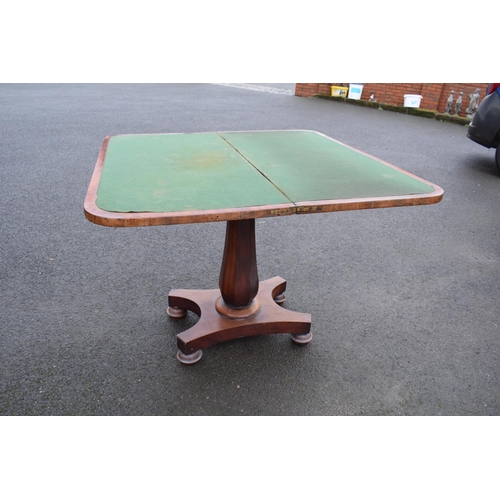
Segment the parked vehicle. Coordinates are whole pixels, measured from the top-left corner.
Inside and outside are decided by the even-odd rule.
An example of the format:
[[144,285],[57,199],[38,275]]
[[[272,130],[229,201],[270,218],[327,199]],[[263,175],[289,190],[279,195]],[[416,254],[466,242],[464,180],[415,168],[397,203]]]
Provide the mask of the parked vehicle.
[[480,104],[468,128],[467,137],[479,144],[488,148],[496,148],[495,159],[497,166],[500,170],[500,83],[489,84],[487,94]]

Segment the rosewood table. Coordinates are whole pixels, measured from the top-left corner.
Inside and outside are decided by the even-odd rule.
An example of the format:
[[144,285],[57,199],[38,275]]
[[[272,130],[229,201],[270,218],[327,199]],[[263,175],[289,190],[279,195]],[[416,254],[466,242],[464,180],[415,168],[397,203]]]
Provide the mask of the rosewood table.
[[85,201],[84,212],[89,221],[105,226],[126,227],[227,221],[226,236],[218,288],[210,290],[172,290],[168,297],[168,315],[173,318],[183,317],[189,309],[200,318],[195,325],[177,336],[178,351],[177,358],[184,364],[195,364],[201,357],[202,349],[216,343],[247,336],[287,332],[296,344],[307,344],[311,339],[311,315],[289,311],[280,306],[285,299],[286,281],[278,276],[259,283],[255,244],[255,218],[338,211],[395,207],[438,203],[442,199],[443,190],[438,186],[314,131],[287,130],[210,133],[117,135],[106,138],[100,151]]

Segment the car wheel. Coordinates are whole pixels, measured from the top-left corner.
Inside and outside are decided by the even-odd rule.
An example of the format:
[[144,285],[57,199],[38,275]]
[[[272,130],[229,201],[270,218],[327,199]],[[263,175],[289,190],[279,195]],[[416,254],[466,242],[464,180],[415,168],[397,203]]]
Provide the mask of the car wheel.
[[498,146],[497,146],[495,154],[495,161],[498,168],[500,169],[500,145]]

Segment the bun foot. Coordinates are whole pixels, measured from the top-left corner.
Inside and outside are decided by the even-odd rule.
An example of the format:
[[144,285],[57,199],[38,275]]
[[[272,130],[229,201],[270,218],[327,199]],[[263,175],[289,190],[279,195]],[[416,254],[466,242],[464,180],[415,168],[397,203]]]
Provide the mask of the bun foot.
[[183,309],[176,307],[168,307],[167,310],[167,314],[172,318],[181,318],[185,316],[186,316],[187,312],[185,309]]
[[284,293],[282,293],[274,297],[274,301],[279,305],[280,305],[285,302],[286,298]]
[[310,331],[309,333],[303,334],[291,334],[291,339],[295,344],[302,345],[308,344],[312,339],[312,334]]
[[181,351],[179,350],[177,354],[177,359],[183,364],[190,365],[194,364],[200,360],[202,356],[202,350],[198,350],[191,354],[185,354]]

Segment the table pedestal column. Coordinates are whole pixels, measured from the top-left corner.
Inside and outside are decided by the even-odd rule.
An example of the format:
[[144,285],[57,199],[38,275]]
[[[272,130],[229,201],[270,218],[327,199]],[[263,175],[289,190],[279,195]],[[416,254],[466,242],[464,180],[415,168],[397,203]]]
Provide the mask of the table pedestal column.
[[248,336],[278,333],[290,333],[294,342],[298,344],[306,344],[312,339],[310,314],[291,312],[279,306],[285,299],[286,281],[278,276],[259,283],[256,258],[255,239],[255,219],[227,222],[225,246],[219,281],[219,289],[207,290],[172,290],[168,297],[168,314],[173,318],[183,317],[188,309],[200,317],[196,325],[177,336],[179,351],[177,357],[184,364],[194,364],[202,357],[201,349],[220,342]]

